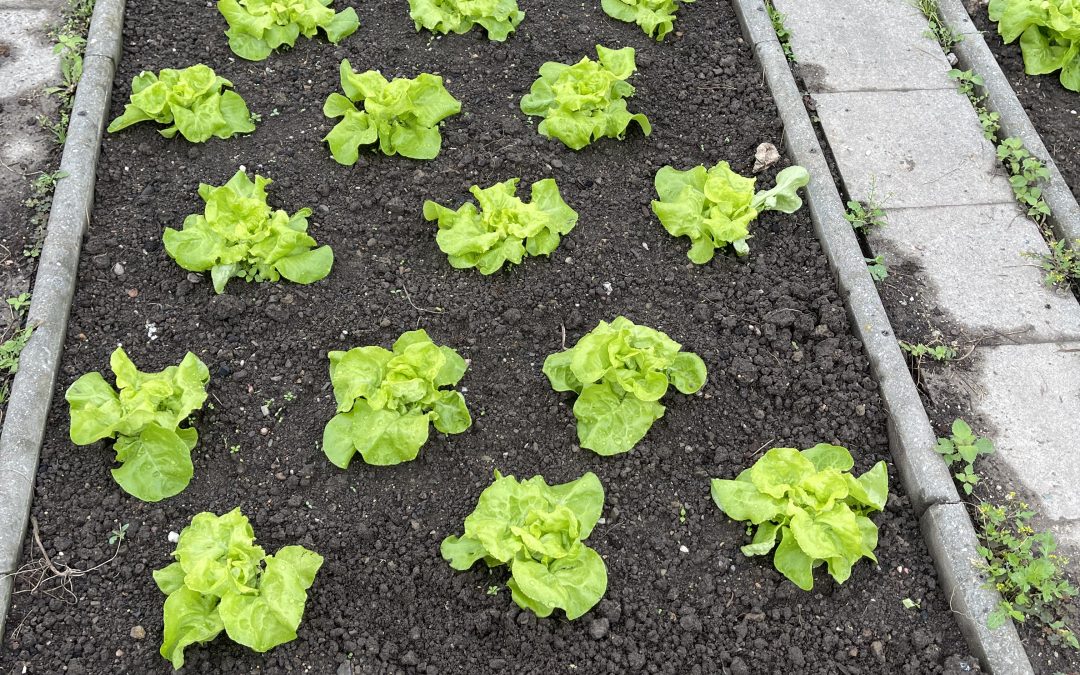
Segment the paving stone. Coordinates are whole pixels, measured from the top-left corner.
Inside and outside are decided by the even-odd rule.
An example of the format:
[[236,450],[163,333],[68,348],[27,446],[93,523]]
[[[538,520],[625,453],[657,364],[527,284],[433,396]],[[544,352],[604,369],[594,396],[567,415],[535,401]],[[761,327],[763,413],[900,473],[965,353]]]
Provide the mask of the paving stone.
[[54,19],[55,13],[48,9],[0,9],[0,25],[5,26],[0,41],[8,52],[6,56],[0,58],[0,95],[4,98],[16,98],[23,94],[51,84],[57,79],[59,64],[58,57],[52,53],[52,45],[46,36],[46,32]]
[[992,145],[984,138],[975,113],[968,100],[957,92],[948,90],[922,90],[918,91],[823,93],[814,95],[817,112],[848,191],[853,198],[866,201],[872,196],[889,208],[974,204],[1008,203],[1013,201],[1012,192]]
[[919,280],[933,291],[933,302],[953,323],[966,329],[969,338],[990,335],[990,342],[1018,341],[1028,342],[1080,339],[1080,304],[1072,294],[1049,288],[1043,282],[1043,274],[1023,252],[1047,253],[1047,247],[1037,228],[1014,203],[888,210],[888,226],[874,229],[867,237],[875,254],[885,252],[886,265],[895,265],[898,258],[915,263],[920,269]]
[[973,372],[963,377],[972,392],[970,401],[974,418],[987,421],[993,428],[984,432],[995,442],[997,459],[1023,486],[1038,503],[1036,511],[1051,524],[1061,542],[1077,551],[1080,547],[1080,465],[1076,454],[1080,444],[1080,342],[1066,342],[978,347]]
[[927,22],[920,12],[907,2],[870,0],[774,0],[775,7],[785,15],[784,25],[791,31],[790,42],[797,59],[800,74],[810,92],[906,90],[913,89],[955,89],[955,84],[946,76],[951,66],[935,40],[926,36]]

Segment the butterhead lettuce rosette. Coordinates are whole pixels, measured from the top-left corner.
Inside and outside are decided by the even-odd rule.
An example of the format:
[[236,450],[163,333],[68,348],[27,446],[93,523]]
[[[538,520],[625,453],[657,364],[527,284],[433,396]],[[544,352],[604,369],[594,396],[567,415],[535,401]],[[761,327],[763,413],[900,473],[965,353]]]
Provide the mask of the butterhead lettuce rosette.
[[601,5],[605,13],[613,18],[630,23],[636,23],[649,36],[661,41],[673,30],[676,14],[681,5],[691,3],[695,0],[602,0]]
[[541,475],[520,482],[512,476],[503,476],[496,470],[494,482],[482,492],[472,513],[464,519],[464,534],[445,537],[439,549],[454,570],[465,571],[481,560],[490,568],[507,565],[512,576],[507,585],[516,604],[542,618],[550,616],[556,608],[563,610],[570,621],[581,617],[599,602],[607,589],[607,571],[603,558],[585,543],[599,520],[604,504],[604,489],[596,475],[590,472],[571,482],[549,486]]
[[229,39],[229,48],[237,55],[247,60],[256,61],[265,59],[275,50],[285,47],[293,47],[298,37],[312,38],[322,29],[330,43],[336,44],[357,30],[359,22],[355,9],[349,7],[337,13],[329,7],[332,0],[218,0],[218,9],[229,25],[226,35]]
[[120,467],[112,470],[112,476],[124,491],[142,501],[157,502],[180,493],[189,483],[193,475],[191,452],[199,438],[195,428],[182,426],[193,412],[201,408],[207,396],[208,368],[195,354],[187,353],[180,363],[155,373],[140,372],[120,346],[111,354],[110,365],[115,377],[116,389],[98,372],[86,373],[76,380],[64,394],[70,408],[70,440],[77,445],[89,445],[104,439],[115,439],[113,447]]
[[424,202],[424,219],[438,221],[437,243],[455,269],[476,267],[484,275],[493,274],[507,264],[520,264],[525,255],[538,256],[551,254],[559,244],[562,236],[570,232],[577,223],[578,214],[564,202],[554,179],[539,180],[531,186],[531,203],[526,203],[516,196],[519,179],[514,178],[487,188],[472,186],[470,190],[479,205],[479,209],[469,201],[455,211],[432,201]]
[[631,123],[637,123],[647,137],[651,132],[651,124],[644,114],[628,112],[626,99],[634,94],[635,88],[626,81],[636,70],[635,50],[630,47],[614,50],[597,45],[598,61],[585,57],[573,65],[554,62],[545,62],[539,70],[540,78],[534,82],[529,93],[522,98],[520,107],[525,114],[544,118],[538,127],[539,133],[550,138],[556,138],[572,149],[579,150],[596,140],[606,137],[622,139]]
[[1062,86],[1072,91],[1080,92],[1080,0],[989,0],[988,11],[990,19],[997,22],[999,34],[1007,44],[1019,39],[1026,73],[1030,75],[1050,74],[1060,70],[1059,78]]
[[316,247],[317,243],[307,232],[310,209],[304,208],[291,215],[283,210],[273,210],[267,203],[266,189],[273,181],[257,174],[253,181],[240,169],[225,185],[217,187],[201,183],[198,193],[205,203],[204,214],[191,214],[185,219],[182,231],[167,227],[162,237],[166,251],[182,268],[194,272],[210,271],[215,292],[222,293],[230,278],[241,278],[247,281],[278,281],[281,277],[299,284],[310,284],[327,276],[333,264],[333,252],[329,246]]
[[680,350],[682,346],[660,331],[635,324],[621,315],[609,323],[602,321],[571,348],[548,356],[542,369],[556,391],[571,391],[578,394],[573,409],[577,422],[577,432],[580,445],[601,455],[612,455],[628,452],[644,437],[655,421],[662,417],[666,409],[659,401],[667,394],[670,385],[683,394],[694,394],[703,387],[707,376],[706,366],[700,357],[693,353]]
[[517,0],[409,0],[410,16],[413,20],[417,31],[423,28],[433,32],[445,34],[452,32],[462,35],[478,25],[485,29],[489,40],[503,42],[512,33],[524,18],[525,13],[519,9]]

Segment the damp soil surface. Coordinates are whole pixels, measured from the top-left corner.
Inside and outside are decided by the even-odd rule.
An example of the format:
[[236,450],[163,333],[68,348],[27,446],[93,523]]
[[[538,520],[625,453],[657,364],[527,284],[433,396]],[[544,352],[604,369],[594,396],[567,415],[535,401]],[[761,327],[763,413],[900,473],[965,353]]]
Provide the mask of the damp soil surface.
[[985,4],[970,12],[972,20],[984,36],[986,42],[1002,69],[1031,121],[1038,132],[1067,184],[1075,195],[1080,199],[1080,92],[1069,91],[1061,85],[1058,72],[1046,75],[1027,75],[1024,71],[1023,59],[1019,40],[1006,45],[997,31],[997,24],[990,20]]
[[[170,562],[169,532],[179,532],[195,513],[243,508],[267,550],[298,542],[325,555],[296,640],[261,655],[220,639],[186,652],[193,673],[880,673],[953,673],[977,671],[949,611],[911,509],[890,464],[891,495],[880,526],[879,565],[863,561],[842,587],[821,573],[811,593],[798,591],[765,560],[744,558],[745,529],[723,517],[709,499],[709,477],[733,477],[771,446],[807,447],[823,440],[853,448],[859,472],[888,457],[884,408],[806,214],[762,216],[743,260],[722,254],[705,267],[688,264],[686,241],[670,238],[648,211],[654,173],[665,163],[683,167],[725,159],[748,175],[759,142],[782,143],[778,116],[728,2],[700,2],[681,9],[676,33],[659,45],[587,3],[535,0],[517,35],[498,45],[476,33],[438,38],[415,32],[402,2],[375,0],[356,4],[363,27],[338,48],[313,40],[258,64],[240,61],[227,50],[223,19],[204,2],[129,3],[112,113],[118,115],[138,71],[206,62],[232,81],[263,121],[251,136],[193,146],[142,125],[105,138],[91,229],[86,240],[64,359],[37,479],[33,514],[52,560],[90,571],[62,594],[52,581],[30,594],[32,575],[20,574],[0,653],[0,672],[91,674],[169,672],[160,655],[162,600],[150,572]],[[539,619],[512,604],[503,571],[454,572],[439,556],[439,541],[459,529],[495,470],[563,482],[594,470],[607,488],[604,518],[588,542],[606,558],[610,581],[605,599],[581,620]],[[416,461],[396,467],[336,469],[316,446],[334,409],[325,352],[365,345],[389,345],[401,332],[419,327],[461,352],[472,364],[460,384],[476,423],[462,436],[433,436]],[[83,372],[107,369],[109,353],[120,343],[144,370],[158,370],[193,350],[211,367],[210,403],[199,415],[194,480],[182,494],[157,505],[125,496],[110,477],[111,448],[72,446],[62,390]],[[604,459],[577,447],[571,398],[553,391],[540,370],[544,357],[619,314],[665,331],[708,363],[709,381],[698,396],[669,395],[667,413],[632,453]],[[162,250],[161,231],[200,209],[198,183],[223,184],[240,165],[272,178],[271,204],[285,209],[314,208],[312,234],[337,253],[332,274],[313,286],[231,283],[225,296],[174,264]],[[431,163],[368,154],[352,169],[334,164],[320,139],[332,126],[320,113],[343,58],[396,77],[438,71],[466,111],[446,121],[443,152]],[[456,207],[473,184],[487,185],[514,176],[530,182],[554,176],[581,221],[554,254],[489,277],[449,267],[420,211],[426,197]],[[517,106],[544,60],[575,62],[598,44],[639,48],[632,109],[647,113],[656,128],[649,139],[633,129],[625,141],[604,140],[577,154],[539,135]],[[110,533],[126,523],[127,537],[118,547],[109,544]],[[26,560],[41,557],[27,539]],[[759,179],[771,186],[777,165]]]

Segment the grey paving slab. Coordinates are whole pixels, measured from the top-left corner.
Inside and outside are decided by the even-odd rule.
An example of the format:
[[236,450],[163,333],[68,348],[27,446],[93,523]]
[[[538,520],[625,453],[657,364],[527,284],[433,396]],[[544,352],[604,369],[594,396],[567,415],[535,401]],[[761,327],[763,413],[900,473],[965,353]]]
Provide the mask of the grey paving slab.
[[54,20],[55,12],[50,9],[0,9],[0,23],[4,28],[0,41],[8,51],[8,55],[0,60],[0,96],[7,99],[38,89],[54,82],[58,72],[58,58],[52,52],[52,46],[46,35],[50,22]]
[[799,65],[799,71],[808,90],[814,92],[906,90],[911,89],[954,89],[956,85],[945,75],[951,67],[936,41],[926,36],[927,21],[919,11],[906,2],[885,2],[879,0],[774,0],[774,6],[785,15],[784,25],[791,33],[790,42]]
[[970,403],[974,415],[993,427],[992,437],[997,449],[996,458],[1026,489],[1039,502],[1037,512],[1051,522],[1061,541],[1075,550],[1080,548],[1080,466],[1076,453],[1080,445],[1080,341],[1055,344],[1051,343],[981,347],[977,349],[974,372],[963,377],[972,393]]
[[1024,252],[1047,253],[1047,247],[1035,224],[1027,219],[1016,203],[992,205],[971,205],[888,210],[889,226],[875,229],[868,237],[875,254],[885,252],[887,264],[895,264],[897,257],[915,263],[920,269],[919,280],[932,289],[935,305],[947,314],[951,322],[965,329],[971,339],[987,334],[989,343],[1049,341],[1080,338],[1080,304],[1072,294],[1047,287],[1043,282],[1042,272]]
[[866,200],[873,196],[890,208],[970,204],[1008,203],[1013,201],[1011,190],[992,145],[984,138],[975,113],[967,99],[954,90],[924,90],[920,91],[822,93],[813,96],[818,115],[849,194],[857,199]]

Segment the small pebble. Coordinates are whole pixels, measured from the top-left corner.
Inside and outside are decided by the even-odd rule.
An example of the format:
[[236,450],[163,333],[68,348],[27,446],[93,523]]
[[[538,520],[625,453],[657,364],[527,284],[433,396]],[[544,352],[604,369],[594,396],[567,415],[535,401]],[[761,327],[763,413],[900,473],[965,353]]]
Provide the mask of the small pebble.
[[121,276],[125,274],[125,270],[122,264],[118,262],[113,267],[113,273],[117,276]]
[[177,543],[179,540],[179,534],[174,531],[170,531],[167,536],[168,541],[171,543]]
[[130,631],[130,635],[133,639],[140,640],[144,639],[146,636],[145,629],[141,625],[137,625],[132,627]]

